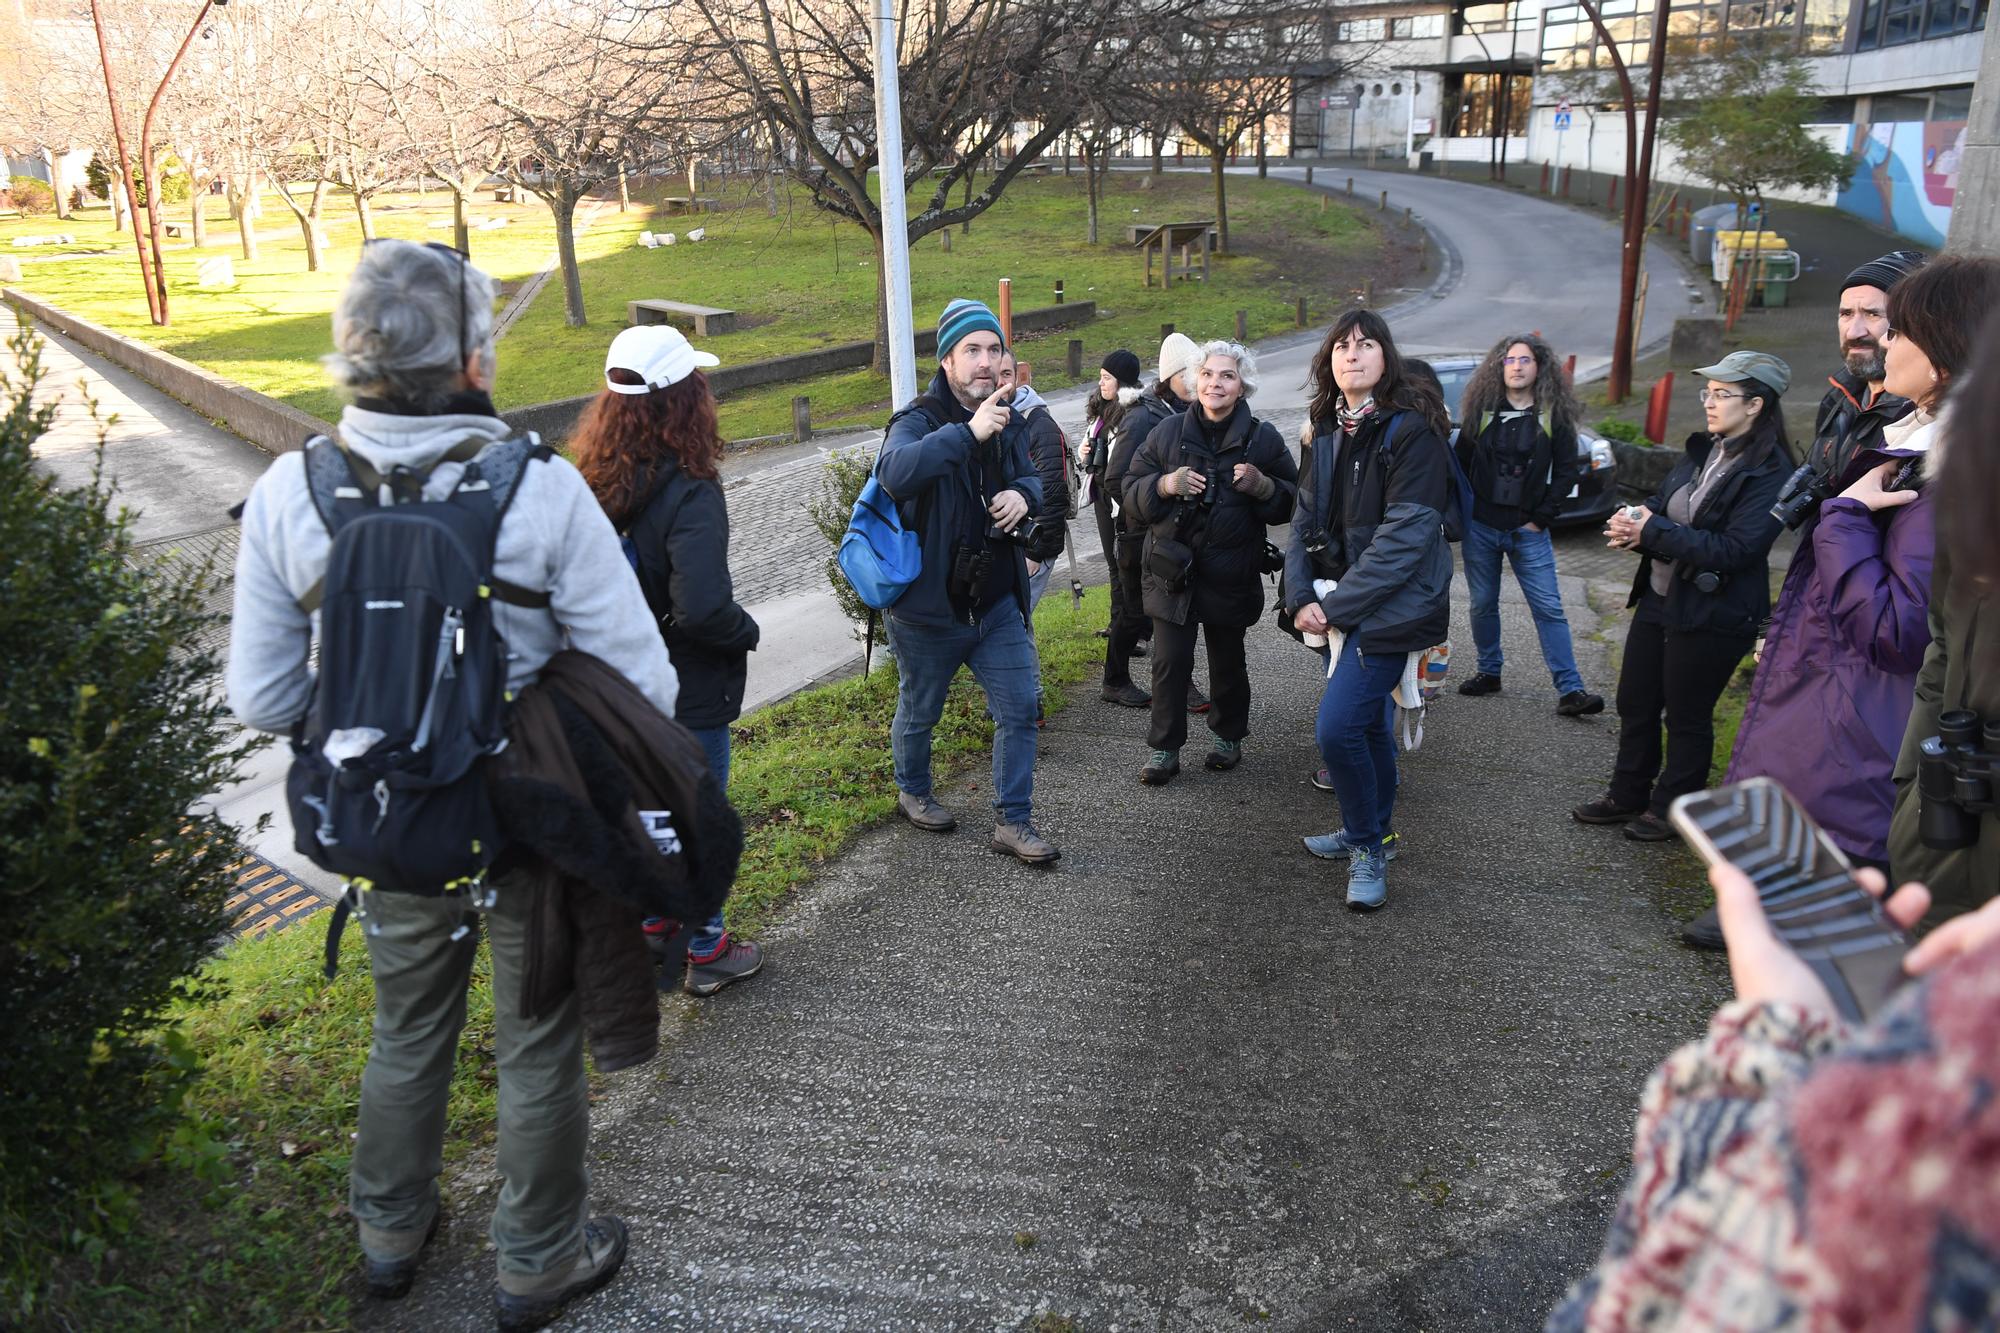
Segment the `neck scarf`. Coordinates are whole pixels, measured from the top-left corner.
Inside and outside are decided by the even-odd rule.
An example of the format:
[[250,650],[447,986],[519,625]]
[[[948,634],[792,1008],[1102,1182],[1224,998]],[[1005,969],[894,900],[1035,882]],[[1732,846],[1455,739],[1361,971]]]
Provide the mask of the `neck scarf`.
[[1365,420],[1377,412],[1377,402],[1371,397],[1357,410],[1349,408],[1344,397],[1336,400],[1335,408],[1337,420],[1343,432],[1352,435]]

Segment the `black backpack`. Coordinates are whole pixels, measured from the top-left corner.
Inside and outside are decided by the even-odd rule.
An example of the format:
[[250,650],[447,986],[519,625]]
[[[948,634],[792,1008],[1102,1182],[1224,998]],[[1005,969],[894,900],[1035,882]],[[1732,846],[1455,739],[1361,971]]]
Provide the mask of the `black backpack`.
[[[529,464],[551,452],[530,434],[491,443],[471,440],[443,456],[466,464],[457,488],[443,501],[422,498],[425,473],[398,467],[386,476],[343,446],[319,436],[306,444],[305,466],[311,497],[333,540],[325,575],[300,601],[319,614],[319,661],[308,709],[295,731],[287,792],[297,851],[356,887],[435,895],[479,886],[504,841],[487,792],[484,760],[505,745],[507,653],[493,622],[493,599],[546,607],[549,595],[507,585],[492,575],[499,526]],[[329,958],[344,917],[340,911],[329,940]]]

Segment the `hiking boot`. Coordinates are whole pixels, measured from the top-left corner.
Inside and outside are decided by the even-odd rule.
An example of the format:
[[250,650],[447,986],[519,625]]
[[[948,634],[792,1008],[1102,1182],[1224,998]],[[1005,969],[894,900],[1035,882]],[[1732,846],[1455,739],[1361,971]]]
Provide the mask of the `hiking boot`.
[[583,1251],[572,1268],[558,1274],[524,1275],[501,1273],[495,1292],[497,1327],[501,1333],[525,1333],[551,1324],[569,1303],[601,1289],[616,1275],[626,1256],[629,1242],[627,1228],[621,1219],[608,1215],[591,1218],[583,1227]]
[[1128,650],[1128,657],[1143,657],[1148,653],[1151,643],[1145,639],[1132,643]]
[[687,940],[683,924],[673,918],[649,917],[643,921],[642,930],[649,950],[656,966],[664,966],[678,962],[685,955]]
[[1378,848],[1353,847],[1350,852],[1346,904],[1352,909],[1370,911],[1380,908],[1386,903],[1385,853]]
[[1109,626],[1094,631],[1094,637],[1101,639],[1108,639],[1110,634]]
[[1312,786],[1321,791],[1331,792],[1335,790],[1329,770],[1323,767],[1316,770],[1311,779]]
[[1667,820],[1647,810],[1624,824],[1623,836],[1634,841],[1653,843],[1672,841],[1680,836]]
[[1190,683],[1187,695],[1187,711],[1191,714],[1205,714],[1209,712],[1212,706],[1211,701],[1197,687]]
[[756,975],[764,964],[761,949],[755,942],[739,941],[725,933],[715,953],[703,960],[690,952],[683,987],[688,994],[700,997],[712,995],[730,985]]
[[410,1290],[426,1250],[439,1229],[441,1214],[441,1210],[434,1212],[429,1226],[413,1247],[407,1245],[412,1233],[385,1232],[371,1227],[366,1230],[379,1249],[395,1249],[401,1251],[392,1257],[382,1257],[364,1250],[364,1279],[369,1296],[381,1300],[401,1300]]
[[1012,855],[1025,864],[1040,865],[1051,863],[1059,858],[1059,849],[1042,837],[1028,822],[997,824],[989,844],[994,852]]
[[1150,707],[1151,694],[1128,681],[1122,685],[1112,686],[1107,685],[1100,692],[1101,699],[1112,704],[1135,709]]
[[1726,943],[1720,924],[1718,911],[1713,907],[1682,926],[1681,937],[1683,943],[1694,949],[1709,951],[1726,952]]
[[945,809],[930,795],[917,796],[910,793],[898,791],[897,800],[898,812],[914,826],[929,832],[944,833],[952,831],[956,826],[955,816]]
[[1458,693],[1463,696],[1474,697],[1489,695],[1500,692],[1502,685],[1500,676],[1479,671],[1459,686]]
[[1204,761],[1204,768],[1214,771],[1227,771],[1233,769],[1242,761],[1242,745],[1240,741],[1225,740],[1219,737],[1213,741],[1211,749]]
[[1607,794],[1572,809],[1572,816],[1577,822],[1593,825],[1622,824],[1644,813],[1643,809],[1623,807]]
[[[1355,846],[1343,828],[1330,833],[1303,837],[1302,841],[1309,853],[1318,858],[1332,860],[1348,860]],[[1385,835],[1381,847],[1385,862],[1397,859],[1400,850],[1399,835],[1392,831]]]
[[1140,774],[1140,781],[1146,785],[1164,785],[1181,771],[1177,752],[1155,749]]
[[1560,696],[1556,712],[1561,716],[1580,716],[1600,714],[1605,710],[1605,701],[1603,696],[1578,689]]

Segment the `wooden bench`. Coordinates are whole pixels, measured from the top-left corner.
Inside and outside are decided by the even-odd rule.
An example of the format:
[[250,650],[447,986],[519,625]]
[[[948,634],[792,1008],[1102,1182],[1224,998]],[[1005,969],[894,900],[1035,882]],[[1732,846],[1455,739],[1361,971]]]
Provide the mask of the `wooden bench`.
[[[1157,229],[1160,224],[1151,223],[1127,224],[1126,229],[1128,244],[1135,246]],[[1211,248],[1219,248],[1219,229],[1211,226],[1209,230],[1209,237]]]
[[718,201],[712,197],[669,196],[663,199],[663,205],[670,214],[703,213],[715,211]]
[[1163,258],[1163,286],[1170,287],[1176,275],[1175,251],[1180,255],[1178,276],[1184,280],[1197,278],[1194,266],[1195,247],[1199,247],[1200,263],[1199,278],[1204,281],[1209,277],[1211,256],[1217,227],[1213,220],[1162,224],[1136,242],[1145,255],[1145,286],[1151,287],[1153,258],[1156,249]]
[[738,317],[737,311],[661,299],[628,301],[628,324],[632,326],[668,323],[705,337],[726,334],[735,330]]

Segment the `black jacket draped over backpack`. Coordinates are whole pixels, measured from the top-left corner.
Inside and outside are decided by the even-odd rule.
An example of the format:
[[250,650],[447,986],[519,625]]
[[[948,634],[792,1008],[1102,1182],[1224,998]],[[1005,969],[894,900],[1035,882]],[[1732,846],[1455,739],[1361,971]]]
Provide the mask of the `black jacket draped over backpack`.
[[718,480],[692,478],[669,456],[640,491],[650,497],[626,529],[637,555],[639,580],[681,683],[675,718],[691,730],[726,726],[741,714],[747,675],[747,654],[759,644],[760,627],[734,599],[728,560],[729,530],[724,495]]
[[[1773,435],[1748,445],[1746,457],[1714,486],[1686,526],[1666,518],[1667,499],[1695,482],[1717,441],[1709,432],[1696,432],[1687,439],[1686,455],[1646,504],[1653,512],[1639,543],[1642,558],[1627,606],[1637,607],[1649,588],[1654,559],[1675,561],[1675,574],[1664,603],[1665,625],[1671,630],[1754,637],[1768,616],[1771,606],[1767,555],[1782,526],[1769,512],[1794,465]],[[1696,582],[1705,573],[1717,576],[1714,591],[1703,591]]]
[[[1275,428],[1253,416],[1247,403],[1239,402],[1229,420],[1211,431],[1199,406],[1162,421],[1139,447],[1123,479],[1123,499],[1129,513],[1149,529],[1148,546],[1161,537],[1184,542],[1193,548],[1194,562],[1186,587],[1176,593],[1148,567],[1142,575],[1146,613],[1177,624],[1196,622],[1248,628],[1263,611],[1262,563],[1268,526],[1289,520],[1298,491],[1297,467]],[[1184,466],[1210,474],[1212,493],[1186,499],[1159,495],[1159,478]],[[1230,480],[1238,463],[1254,464],[1274,486],[1271,496],[1263,501],[1235,489]]]

